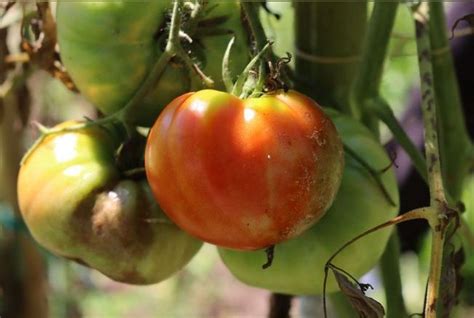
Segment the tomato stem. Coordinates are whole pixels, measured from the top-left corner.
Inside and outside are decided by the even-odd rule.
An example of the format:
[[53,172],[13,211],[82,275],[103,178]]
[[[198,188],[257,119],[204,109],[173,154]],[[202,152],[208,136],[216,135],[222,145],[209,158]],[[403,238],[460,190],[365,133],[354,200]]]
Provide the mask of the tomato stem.
[[459,217],[458,213],[448,207],[444,186],[440,160],[441,160],[438,132],[437,102],[435,98],[433,68],[432,51],[429,34],[429,28],[428,7],[427,3],[423,3],[413,11],[413,14],[416,32],[416,39],[418,58],[422,97],[422,108],[425,133],[425,153],[428,169],[428,182],[430,193],[430,211],[428,220],[433,232],[431,258],[424,311],[425,317],[431,318],[435,318],[440,309],[438,300],[440,295],[441,277],[445,242],[448,229],[453,218],[458,219]]
[[430,15],[429,26],[429,33],[431,45],[433,76],[435,95],[438,113],[437,119],[440,127],[439,142],[442,171],[444,175],[445,189],[452,196],[454,200],[459,200],[462,189],[464,176],[468,175],[469,166],[474,160],[474,148],[468,134],[463,114],[460,95],[456,77],[452,55],[449,46],[443,7],[443,2],[429,2]]
[[394,24],[398,6],[398,2],[381,3],[375,2],[373,10],[365,40],[362,55],[362,62],[354,81],[351,93],[351,109],[355,113],[356,117],[360,117],[363,123],[378,137],[379,135],[379,124],[378,119],[373,113],[368,106],[371,101],[378,98],[384,63],[387,54],[390,37]]
[[[272,55],[271,51],[267,51],[269,42],[265,34],[265,32],[259,18],[259,10],[260,2],[242,1],[241,4],[242,10],[247,21],[252,35],[254,40],[254,49],[261,58],[261,60],[257,60],[261,63],[258,70],[258,78],[253,85],[253,91],[248,95],[254,95],[262,93],[264,85],[266,80],[267,75],[267,70],[265,66],[265,62],[270,59],[271,54]],[[262,55],[265,53],[267,55]]]
[[255,52],[259,52],[263,50],[263,46],[264,47],[268,41],[264,30],[259,18],[259,2],[243,1],[242,0],[241,5],[242,9],[249,26],[252,35],[254,40],[254,46]]
[[335,108],[347,114],[352,114],[349,101],[350,88],[359,68],[360,55],[367,24],[367,1],[338,2],[334,1],[293,1],[295,20],[295,82],[297,89],[310,96],[320,104]]

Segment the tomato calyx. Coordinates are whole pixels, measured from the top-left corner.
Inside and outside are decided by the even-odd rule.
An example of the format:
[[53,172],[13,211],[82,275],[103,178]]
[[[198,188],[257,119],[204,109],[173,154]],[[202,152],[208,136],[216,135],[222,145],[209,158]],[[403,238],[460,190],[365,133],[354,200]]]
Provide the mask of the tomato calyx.
[[259,8],[258,4],[243,1],[242,6],[243,15],[247,24],[249,32],[252,36],[253,45],[256,51],[252,59],[237,78],[234,84],[229,68],[229,58],[234,42],[234,37],[229,42],[222,61],[222,76],[227,92],[228,92],[243,99],[251,97],[259,97],[265,94],[269,94],[283,89],[286,93],[289,89],[289,85],[285,81],[284,70],[286,66],[291,60],[291,56],[288,52],[286,57],[276,59],[274,54],[271,51],[272,42],[267,39],[265,33],[258,17]]

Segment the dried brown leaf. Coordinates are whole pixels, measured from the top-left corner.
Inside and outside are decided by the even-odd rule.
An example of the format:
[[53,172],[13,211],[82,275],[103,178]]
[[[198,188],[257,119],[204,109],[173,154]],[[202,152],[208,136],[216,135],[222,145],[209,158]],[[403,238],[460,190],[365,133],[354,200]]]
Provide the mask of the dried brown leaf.
[[22,40],[22,48],[29,56],[31,62],[49,73],[54,77],[62,81],[70,90],[77,91],[76,87],[67,73],[60,60],[59,54],[56,49],[57,47],[57,39],[56,24],[52,14],[50,6],[48,2],[37,2],[37,17],[23,22],[33,31],[36,41],[32,42],[24,38]]
[[441,300],[443,309],[441,317],[449,317],[452,310],[457,303],[460,290],[461,290],[462,279],[460,273],[460,269],[464,262],[464,252],[462,248],[456,249],[454,245],[450,243],[446,244],[443,262],[443,266],[441,278],[440,299]]
[[342,273],[337,270],[332,269],[341,291],[346,297],[352,306],[361,318],[383,318],[385,314],[385,310],[381,304],[372,298],[365,295],[364,290],[361,289],[361,286],[353,283]]

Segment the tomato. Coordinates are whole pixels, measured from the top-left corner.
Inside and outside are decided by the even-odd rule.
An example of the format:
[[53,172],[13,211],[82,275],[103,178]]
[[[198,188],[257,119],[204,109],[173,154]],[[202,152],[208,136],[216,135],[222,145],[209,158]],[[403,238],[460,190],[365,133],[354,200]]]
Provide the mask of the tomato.
[[[165,29],[172,1],[158,1],[136,2],[123,0],[119,1],[89,2],[71,1],[59,2],[57,6],[57,27],[61,58],[70,75],[82,94],[87,98],[105,114],[111,114],[122,108],[137,90],[162,52],[167,38]],[[221,75],[221,62],[228,42],[233,34],[236,38],[231,55],[230,69],[235,74],[241,73],[249,59],[248,53],[247,37],[240,15],[240,5],[238,1],[226,1],[210,0],[202,4],[206,6],[198,22],[200,29],[197,34],[190,34],[194,41],[186,47],[194,61],[201,66],[202,71],[214,80],[216,88],[220,89],[224,87]],[[178,61],[173,60],[168,66],[156,86],[144,99],[137,120],[140,125],[149,126],[154,122],[161,109],[174,98],[192,89],[202,88],[203,84]],[[210,32],[224,31],[219,34],[206,34],[206,30]]]
[[286,93],[282,91],[260,97],[242,100],[230,94],[214,90],[203,90],[178,97],[165,108],[150,131],[145,152],[145,167],[152,191],[165,212],[180,227],[202,240],[221,246],[243,250],[251,250],[264,248],[298,235],[320,219],[331,204],[339,186],[343,167],[343,151],[341,141],[333,124],[314,101],[303,95],[294,91]]
[[[163,280],[181,268],[196,254],[202,243],[179,229],[163,214],[153,198],[145,178],[134,180],[122,178],[114,157],[119,138],[99,126],[75,132],[65,132],[48,136],[35,148],[20,168],[18,180],[18,199],[21,212],[26,224],[34,238],[42,245],[55,254],[69,258],[94,268],[115,280],[135,284],[148,284]],[[67,127],[75,123],[68,122],[58,127]]]
[[[339,191],[332,206],[320,221],[300,236],[275,246],[275,253],[272,265],[263,271],[262,266],[266,261],[266,254],[260,251],[236,251],[220,248],[219,253],[225,264],[234,275],[244,283],[278,292],[298,295],[305,294],[322,295],[325,263],[342,245],[362,232],[395,216],[398,211],[398,192],[396,180],[392,170],[385,171],[382,176],[382,181],[391,198],[397,202],[397,206],[392,206],[369,174],[352,156],[345,155],[346,162]],[[329,113],[339,132],[345,145],[349,147],[359,156],[376,169],[381,169],[390,165],[390,160],[383,149],[362,124],[348,117],[331,112]],[[375,265],[382,254],[391,232],[389,228],[374,233],[349,246],[335,258],[333,263],[356,277],[360,277]],[[327,291],[332,292],[338,289],[337,284],[330,272]]]

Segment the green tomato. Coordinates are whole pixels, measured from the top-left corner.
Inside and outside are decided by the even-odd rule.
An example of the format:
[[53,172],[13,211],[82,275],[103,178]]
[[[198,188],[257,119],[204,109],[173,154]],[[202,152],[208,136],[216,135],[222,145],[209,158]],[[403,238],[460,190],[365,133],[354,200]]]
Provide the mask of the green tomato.
[[[131,180],[123,179],[115,161],[115,151],[119,143],[119,138],[103,128],[94,127],[78,131],[60,133],[48,136],[37,145],[28,156],[20,169],[18,180],[18,202],[25,222],[34,238],[42,245],[55,254],[69,258],[98,270],[117,281],[136,284],[148,284],[158,282],[168,277],[183,267],[198,251],[202,243],[181,230],[166,217],[153,199],[148,185],[144,178],[140,180]],[[67,122],[57,127],[67,127],[75,123]]]
[[[172,1],[131,2],[123,0],[100,2],[59,2],[57,6],[57,27],[61,58],[71,77],[82,94],[87,98],[105,114],[111,114],[121,109],[131,98],[140,86],[154,64],[163,52],[167,34],[163,31],[166,25]],[[230,59],[231,72],[238,75],[249,61],[248,52],[247,36],[241,20],[239,1],[226,1],[212,0],[207,2],[199,19],[195,33],[190,35],[194,41],[184,48],[191,53],[191,57],[200,66],[204,73],[214,80],[216,89],[224,89],[221,75],[221,63],[227,44],[233,34],[236,38]],[[173,60],[167,67],[155,87],[143,100],[137,119],[139,125],[150,126],[154,121],[163,107],[176,97],[190,90],[205,87],[193,72],[188,70],[178,61]],[[206,34],[217,31],[227,31],[217,34]]]
[[[383,173],[381,179],[391,198],[397,202],[396,206],[391,205],[378,185],[365,169],[352,157],[346,154],[346,163],[339,191],[332,206],[318,223],[298,237],[275,246],[275,253],[273,264],[267,269],[262,269],[262,264],[266,263],[266,254],[262,251],[241,252],[229,249],[219,248],[220,255],[224,263],[239,280],[250,285],[288,294],[322,294],[325,264],[337,249],[359,234],[372,227],[384,222],[398,214],[398,190],[395,176],[391,169]],[[328,111],[344,143],[374,168],[380,170],[389,165],[390,161],[383,148],[363,125],[351,118]],[[392,229],[383,229],[367,236],[348,247],[334,259],[333,264],[344,269],[355,277],[359,277],[371,269],[378,261],[383,252]],[[330,273],[327,288],[328,292],[336,291],[339,287]]]

